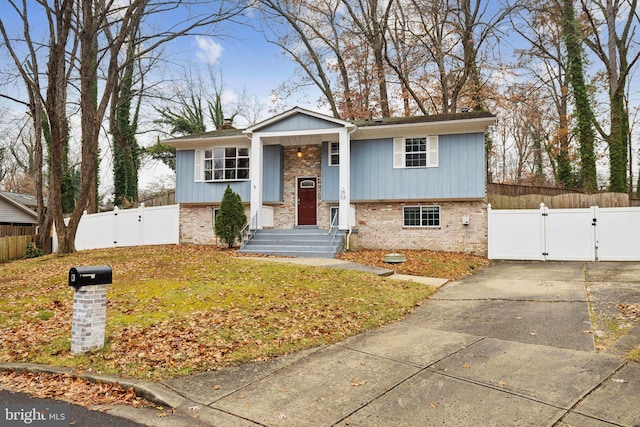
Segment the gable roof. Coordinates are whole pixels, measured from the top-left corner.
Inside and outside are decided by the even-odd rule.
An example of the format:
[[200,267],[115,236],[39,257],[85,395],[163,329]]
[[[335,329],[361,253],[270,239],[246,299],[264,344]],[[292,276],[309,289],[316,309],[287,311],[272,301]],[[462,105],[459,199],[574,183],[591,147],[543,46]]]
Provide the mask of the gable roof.
[[37,213],[29,207],[35,203],[35,197],[33,196],[23,194],[6,192],[0,192],[0,204],[4,205],[4,207],[0,207],[0,222],[33,223],[37,223]]
[[288,118],[299,114],[311,117],[335,125],[335,127],[354,127],[353,122],[347,121],[304,109],[300,107],[296,107],[258,123],[245,129],[243,133],[253,133],[282,121]]

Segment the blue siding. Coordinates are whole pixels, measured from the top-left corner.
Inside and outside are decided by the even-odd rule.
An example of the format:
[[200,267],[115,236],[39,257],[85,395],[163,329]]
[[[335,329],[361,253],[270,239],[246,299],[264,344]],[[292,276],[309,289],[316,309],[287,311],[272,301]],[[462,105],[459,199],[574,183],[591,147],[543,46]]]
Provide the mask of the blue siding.
[[[195,167],[194,163],[195,155],[194,150],[177,150],[176,155],[176,203],[219,203],[228,184],[246,202],[250,201],[250,181],[212,182],[194,182]],[[282,146],[265,146],[263,154],[264,158],[263,177],[263,202],[281,202],[283,191],[282,187],[283,165],[282,159],[283,153]]]
[[283,179],[284,173],[283,166],[284,162],[283,157],[283,147],[280,145],[269,145],[264,146],[263,155],[263,202],[283,202]]
[[280,131],[304,130],[319,129],[337,128],[336,124],[328,121],[298,113],[297,115],[291,116],[272,124],[258,130],[259,132]]
[[[445,135],[439,136],[439,167],[433,168],[393,169],[393,142],[392,138],[371,140],[351,141],[351,199],[355,201],[362,200],[393,200],[479,198],[485,198],[484,147],[484,138],[482,132],[473,134]],[[339,168],[328,166],[328,144],[324,142],[322,153],[322,198],[326,201],[334,201],[338,199]]]

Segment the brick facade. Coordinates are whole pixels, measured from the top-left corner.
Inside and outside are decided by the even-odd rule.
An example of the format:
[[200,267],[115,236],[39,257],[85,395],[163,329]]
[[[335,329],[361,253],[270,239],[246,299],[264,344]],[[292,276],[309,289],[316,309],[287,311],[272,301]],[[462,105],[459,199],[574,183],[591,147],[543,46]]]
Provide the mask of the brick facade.
[[[446,251],[472,253],[485,256],[487,252],[487,216],[486,203],[482,201],[475,202],[445,202],[429,203],[425,202],[391,203],[355,203],[356,212],[357,232],[351,242],[351,247],[356,247],[386,249],[426,249]],[[442,226],[436,228],[403,227],[403,206],[427,206],[437,205],[441,207],[440,217]],[[462,225],[462,216],[469,216],[469,225]]]
[[104,285],[80,286],[74,293],[72,328],[71,354],[82,354],[87,352],[101,349],[104,345],[106,320],[106,293],[109,285]]
[[[219,208],[219,204],[203,205],[181,204],[179,213],[180,217],[179,224],[179,240],[181,244],[223,245],[216,236],[214,232],[214,209]],[[250,217],[250,206],[246,203],[244,205],[248,221]]]
[[[292,147],[284,147],[283,201],[283,203],[274,206],[274,228],[279,229],[291,229],[297,224],[296,213],[296,194],[297,178],[302,177],[317,177],[317,216],[318,226],[324,229],[328,228],[329,224],[328,204],[323,202],[320,197],[322,188],[321,165],[321,157],[322,149],[321,145],[308,145],[310,146]],[[302,156],[298,157],[298,149],[300,149]]]

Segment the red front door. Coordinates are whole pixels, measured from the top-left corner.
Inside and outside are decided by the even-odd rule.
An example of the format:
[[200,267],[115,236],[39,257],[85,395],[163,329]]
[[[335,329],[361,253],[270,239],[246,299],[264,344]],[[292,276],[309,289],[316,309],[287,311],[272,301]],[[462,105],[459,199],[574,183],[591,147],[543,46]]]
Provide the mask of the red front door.
[[316,225],[317,205],[317,201],[316,197],[317,193],[316,186],[317,188],[317,178],[298,178],[297,181],[298,203],[298,225]]

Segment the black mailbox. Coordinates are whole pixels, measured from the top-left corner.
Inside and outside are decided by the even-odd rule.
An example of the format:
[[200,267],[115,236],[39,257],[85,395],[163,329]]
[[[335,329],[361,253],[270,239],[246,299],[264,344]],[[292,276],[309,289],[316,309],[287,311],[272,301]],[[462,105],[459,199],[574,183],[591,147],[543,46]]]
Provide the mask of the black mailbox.
[[108,266],[87,266],[85,267],[74,267],[70,269],[68,285],[77,288],[84,286],[92,285],[111,284],[112,282],[112,269]]

